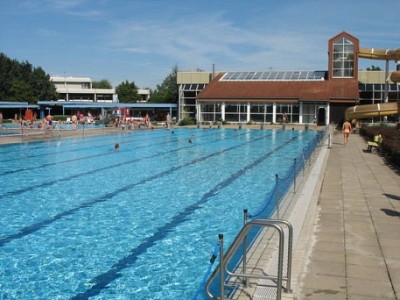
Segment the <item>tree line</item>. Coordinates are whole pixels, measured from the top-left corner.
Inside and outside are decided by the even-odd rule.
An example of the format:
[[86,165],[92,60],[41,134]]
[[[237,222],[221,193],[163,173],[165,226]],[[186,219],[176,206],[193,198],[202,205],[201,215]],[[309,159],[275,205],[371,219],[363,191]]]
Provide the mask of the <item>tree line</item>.
[[33,67],[28,61],[20,62],[16,60],[12,60],[2,53],[0,53],[0,101],[23,101],[32,104],[40,100],[51,100],[56,99],[57,95],[56,89],[54,85],[50,80],[50,76],[40,67]]
[[[50,75],[45,72],[41,67],[33,67],[28,61],[20,62],[14,59],[7,57],[4,53],[0,53],[0,101],[23,101],[33,105],[40,100],[55,100],[59,98],[54,84],[50,79]],[[158,103],[178,103],[178,97],[177,74],[178,67],[174,66],[171,73],[167,76],[161,84],[157,85],[155,89],[150,91],[150,97],[149,102]],[[142,100],[138,92],[138,88],[133,81],[126,80],[115,88],[115,93],[118,94],[119,101],[123,103],[132,103]],[[93,81],[92,86],[94,88],[112,89],[112,86],[106,78],[99,81]]]

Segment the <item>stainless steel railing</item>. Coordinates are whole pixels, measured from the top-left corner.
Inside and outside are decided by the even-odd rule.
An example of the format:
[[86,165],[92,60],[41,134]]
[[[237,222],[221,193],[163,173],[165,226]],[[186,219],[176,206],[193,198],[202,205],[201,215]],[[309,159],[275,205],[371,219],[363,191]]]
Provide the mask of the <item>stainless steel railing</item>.
[[[225,272],[228,276],[235,277],[244,278],[243,282],[247,285],[247,278],[253,278],[275,280],[277,285],[277,290],[276,295],[278,300],[281,299],[282,287],[282,282],[286,280],[285,292],[291,293],[291,274],[292,258],[293,236],[293,229],[291,225],[287,220],[257,219],[245,224],[224,256],[223,251],[223,235],[219,234],[220,252],[220,264],[214,271],[207,283],[206,288],[207,295],[212,299],[217,299],[224,300],[225,296]],[[249,231],[254,227],[269,227],[275,229],[279,234],[278,257],[278,275],[254,274],[247,273],[247,257],[246,259],[247,246],[245,242]],[[242,273],[236,273],[227,269],[228,264],[243,242],[243,252],[242,265],[243,263]],[[285,244],[284,232],[282,225],[287,227],[289,236],[288,240],[287,261],[287,269],[286,276],[283,276],[284,246]],[[211,286],[219,274],[219,280],[220,290],[220,296],[213,295],[211,291]]]

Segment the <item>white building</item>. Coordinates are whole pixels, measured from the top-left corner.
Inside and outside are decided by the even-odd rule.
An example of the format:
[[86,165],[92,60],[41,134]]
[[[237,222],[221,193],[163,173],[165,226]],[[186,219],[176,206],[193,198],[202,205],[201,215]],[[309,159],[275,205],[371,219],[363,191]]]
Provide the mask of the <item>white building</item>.
[[150,98],[150,90],[148,89],[138,89],[138,93],[141,97],[140,103],[141,102],[147,102]]
[[72,101],[81,101],[104,102],[113,102],[117,98],[115,95],[115,89],[94,89],[92,86],[93,80],[89,77],[81,77],[59,76],[53,76],[49,78],[54,84],[59,95],[59,100]]
[[[59,95],[59,100],[69,101],[108,102],[118,102],[118,97],[114,89],[97,89],[92,86],[93,82],[90,77],[82,77],[60,76],[53,76],[49,78],[54,84]],[[141,97],[140,102],[147,102],[150,97],[150,89],[139,89],[138,93]]]

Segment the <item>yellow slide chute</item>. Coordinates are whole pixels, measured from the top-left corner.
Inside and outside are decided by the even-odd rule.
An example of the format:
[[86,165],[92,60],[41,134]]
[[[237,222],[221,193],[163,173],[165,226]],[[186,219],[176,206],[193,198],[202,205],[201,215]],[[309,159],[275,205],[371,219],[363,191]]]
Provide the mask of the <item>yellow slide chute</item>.
[[[390,50],[386,50],[370,48],[364,48],[360,47],[359,50],[358,57],[361,58],[371,59],[378,60],[391,60],[400,61],[400,48],[398,49]],[[392,82],[400,82],[400,71],[396,71],[392,73],[390,78]]]
[[359,50],[358,57],[361,58],[371,59],[378,60],[400,60],[400,48],[398,49],[390,50],[386,50],[370,48],[364,48],[360,47]]
[[363,105],[359,105],[346,109],[345,114],[345,119],[350,121],[354,119],[366,119],[376,117],[381,117],[386,116],[395,115],[399,113],[399,103],[395,102],[390,102],[388,103],[371,104]]
[[[391,102],[392,103],[369,104],[365,105],[361,105],[348,108],[345,112],[345,119],[349,120],[358,119],[364,119],[383,116],[387,116],[399,114],[399,104]],[[371,48],[361,48],[360,46],[359,50],[358,57],[362,58],[378,60],[400,60],[400,49],[388,50],[377,49]],[[400,71],[393,71],[390,77],[391,81],[396,83],[400,81]]]

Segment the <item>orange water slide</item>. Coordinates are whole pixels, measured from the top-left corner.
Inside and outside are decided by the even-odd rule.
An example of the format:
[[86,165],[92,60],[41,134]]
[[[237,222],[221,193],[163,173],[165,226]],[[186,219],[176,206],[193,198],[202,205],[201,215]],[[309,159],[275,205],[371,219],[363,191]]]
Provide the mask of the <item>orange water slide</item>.
[[[349,120],[358,119],[366,119],[376,117],[387,116],[399,114],[399,103],[395,103],[390,103],[371,104],[363,105],[359,105],[346,109],[345,114],[345,119]],[[386,50],[370,48],[361,48],[360,46],[359,50],[358,57],[362,58],[378,60],[391,60],[400,61],[400,48],[392,50]],[[400,82],[400,71],[393,71],[390,76],[391,81],[396,83]]]

